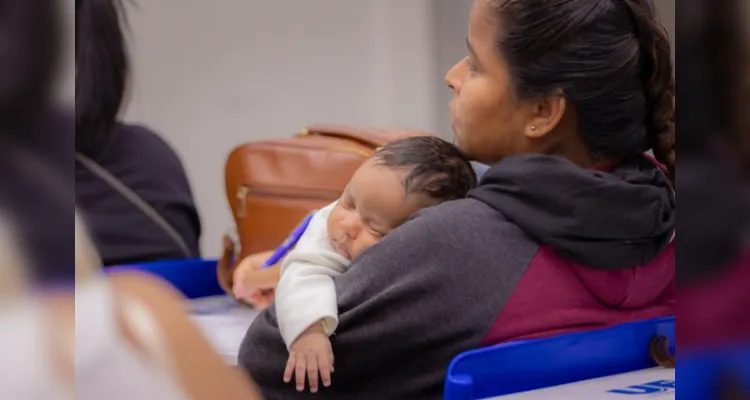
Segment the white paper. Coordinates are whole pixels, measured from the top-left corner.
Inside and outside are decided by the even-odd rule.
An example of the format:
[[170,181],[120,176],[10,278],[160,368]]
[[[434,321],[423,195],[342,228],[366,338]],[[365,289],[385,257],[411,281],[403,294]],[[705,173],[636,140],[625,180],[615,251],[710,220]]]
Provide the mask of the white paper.
[[191,310],[191,315],[193,320],[215,349],[228,364],[236,365],[240,345],[250,325],[259,312],[248,307],[240,304],[225,296],[213,296],[204,298],[190,300],[188,306]]
[[563,400],[594,399],[598,400],[617,399],[649,399],[668,400],[675,399],[675,369],[657,367],[649,369],[605,377],[552,387],[492,398],[492,400],[533,400],[550,399]]

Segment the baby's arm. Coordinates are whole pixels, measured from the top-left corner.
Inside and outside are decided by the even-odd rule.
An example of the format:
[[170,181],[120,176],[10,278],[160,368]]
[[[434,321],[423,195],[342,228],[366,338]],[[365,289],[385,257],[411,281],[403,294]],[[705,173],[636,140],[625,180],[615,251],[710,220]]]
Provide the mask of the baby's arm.
[[280,332],[290,353],[283,379],[288,383],[295,373],[297,390],[304,390],[305,374],[309,381],[311,391],[317,392],[319,375],[326,387],[330,384],[330,374],[333,370],[333,357],[328,336],[335,330],[338,323],[338,314],[335,287],[332,278],[339,275],[348,267],[349,262],[330,247],[327,231],[327,219],[335,203],[316,213],[306,231],[295,248],[285,259],[282,265],[282,272],[276,294],[276,311]]
[[335,329],[338,322],[338,313],[335,288],[332,278],[341,274],[348,266],[349,262],[331,248],[327,233],[327,219],[335,203],[317,211],[307,229],[294,249],[287,255],[282,264],[281,278],[276,290],[276,311],[280,331],[288,349],[303,331],[318,321],[323,321],[324,330],[330,335]]

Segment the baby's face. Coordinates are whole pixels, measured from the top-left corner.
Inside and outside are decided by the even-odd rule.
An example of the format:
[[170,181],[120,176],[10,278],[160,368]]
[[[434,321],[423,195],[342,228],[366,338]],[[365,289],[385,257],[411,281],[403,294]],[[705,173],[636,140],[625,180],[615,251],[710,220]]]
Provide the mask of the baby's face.
[[356,257],[364,250],[372,245],[389,232],[407,220],[409,216],[420,209],[435,204],[426,195],[406,194],[402,181],[410,169],[397,169],[377,165],[373,160],[368,160],[356,171],[327,221],[329,238],[332,245],[341,255],[350,260]]

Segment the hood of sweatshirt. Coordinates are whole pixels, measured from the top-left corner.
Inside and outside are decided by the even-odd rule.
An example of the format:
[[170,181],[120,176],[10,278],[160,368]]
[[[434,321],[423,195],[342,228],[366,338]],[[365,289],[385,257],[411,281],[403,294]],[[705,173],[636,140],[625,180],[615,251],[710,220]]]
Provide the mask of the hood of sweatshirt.
[[484,175],[479,186],[468,195],[488,204],[541,243],[550,246],[561,256],[584,267],[605,270],[625,269],[647,264],[655,259],[669,243],[674,231],[676,206],[674,191],[667,177],[654,160],[645,155],[629,158],[608,171],[584,169],[562,158],[542,155],[520,155],[507,158],[490,168]]

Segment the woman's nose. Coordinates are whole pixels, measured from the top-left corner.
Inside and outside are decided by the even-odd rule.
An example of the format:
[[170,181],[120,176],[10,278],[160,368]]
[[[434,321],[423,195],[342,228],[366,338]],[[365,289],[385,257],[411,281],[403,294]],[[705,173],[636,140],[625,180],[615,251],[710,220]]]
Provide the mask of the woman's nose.
[[463,79],[464,70],[464,66],[466,62],[466,57],[458,62],[447,71],[445,78],[446,85],[451,89],[457,94],[460,93],[461,88]]

